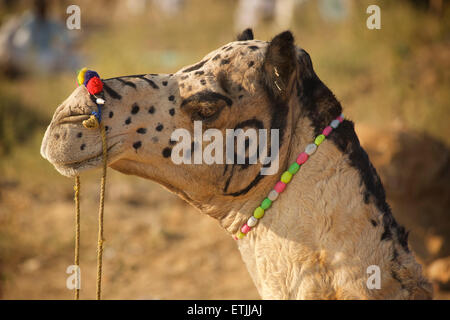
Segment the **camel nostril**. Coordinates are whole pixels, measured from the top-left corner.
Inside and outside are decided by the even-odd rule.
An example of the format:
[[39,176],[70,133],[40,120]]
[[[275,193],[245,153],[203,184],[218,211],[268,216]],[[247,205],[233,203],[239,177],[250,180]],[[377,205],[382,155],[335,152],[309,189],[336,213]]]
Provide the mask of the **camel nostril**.
[[60,135],[58,134],[54,134],[54,137],[57,141],[60,137]]

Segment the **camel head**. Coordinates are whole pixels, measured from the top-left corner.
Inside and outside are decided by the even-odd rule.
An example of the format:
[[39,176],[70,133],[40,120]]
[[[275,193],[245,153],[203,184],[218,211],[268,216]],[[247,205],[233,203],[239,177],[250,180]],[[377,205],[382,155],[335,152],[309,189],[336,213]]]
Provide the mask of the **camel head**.
[[[102,108],[102,122],[106,130],[109,167],[124,173],[136,175],[156,181],[201,209],[218,209],[219,205],[214,205],[212,199],[221,199],[221,205],[234,199],[248,197],[260,187],[269,188],[277,178],[278,164],[273,175],[260,175],[261,168],[272,163],[237,164],[217,163],[194,163],[195,152],[199,142],[194,142],[194,124],[201,120],[202,132],[214,128],[223,133],[223,157],[226,155],[225,145],[226,129],[268,129],[267,145],[270,145],[271,129],[278,129],[279,149],[273,155],[279,155],[279,167],[284,164],[293,128],[294,117],[300,110],[292,107],[298,101],[299,75],[313,75],[312,67],[308,54],[295,46],[291,33],[287,31],[278,35],[270,43],[253,39],[252,30],[247,29],[234,41],[206,55],[200,62],[184,68],[173,74],[145,74],[103,79],[105,103]],[[100,167],[102,162],[102,144],[99,130],[83,128],[82,122],[98,107],[84,86],[79,86],[57,109],[43,139],[41,150],[42,156],[52,163],[62,175],[74,176],[86,170]],[[171,154],[176,150],[177,142],[172,136],[174,130],[183,128],[190,133],[192,140],[189,157],[193,159],[191,164],[175,164]],[[201,141],[204,150],[210,142]]]

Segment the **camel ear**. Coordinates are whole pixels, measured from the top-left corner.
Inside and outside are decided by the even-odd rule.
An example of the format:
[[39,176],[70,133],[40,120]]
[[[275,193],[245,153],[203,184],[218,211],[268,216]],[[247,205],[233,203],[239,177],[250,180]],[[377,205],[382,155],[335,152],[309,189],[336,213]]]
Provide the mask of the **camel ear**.
[[240,41],[253,40],[254,38],[253,32],[251,28],[247,28],[241,33],[237,36],[237,41]]
[[288,85],[294,71],[295,73],[296,59],[294,39],[290,31],[285,31],[272,39],[267,49],[263,64],[263,80],[270,95],[278,99],[287,100],[288,96]]

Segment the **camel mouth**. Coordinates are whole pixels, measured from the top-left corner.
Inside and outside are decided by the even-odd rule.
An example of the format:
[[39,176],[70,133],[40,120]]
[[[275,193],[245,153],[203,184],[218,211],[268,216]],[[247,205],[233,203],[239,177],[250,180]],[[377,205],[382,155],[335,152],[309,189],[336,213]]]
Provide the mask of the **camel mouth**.
[[[100,167],[103,161],[103,153],[101,152],[97,154],[84,159],[71,162],[65,162],[53,163],[58,172],[65,176],[69,177],[73,177],[80,174],[81,172]],[[117,160],[116,157],[112,151],[115,147],[120,146],[121,142],[117,141],[111,145],[107,148],[107,165],[109,165]]]
[[77,115],[72,115],[65,117],[58,121],[57,125],[67,124],[72,123],[81,123],[85,120],[89,119],[90,115],[91,114],[81,114]]

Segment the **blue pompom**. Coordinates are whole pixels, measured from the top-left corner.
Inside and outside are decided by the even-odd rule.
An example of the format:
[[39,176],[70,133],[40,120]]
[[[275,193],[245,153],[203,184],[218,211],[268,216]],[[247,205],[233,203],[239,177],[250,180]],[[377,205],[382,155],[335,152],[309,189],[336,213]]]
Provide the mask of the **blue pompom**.
[[90,79],[94,77],[96,77],[100,78],[97,72],[91,70],[87,70],[84,76],[84,80],[83,84],[86,86]]

